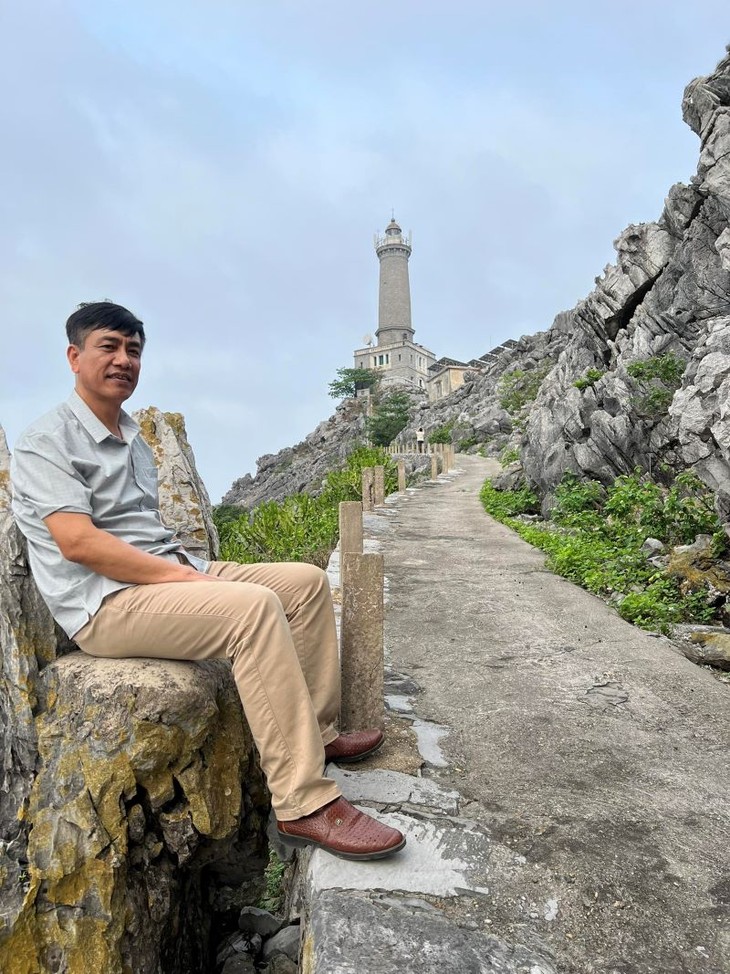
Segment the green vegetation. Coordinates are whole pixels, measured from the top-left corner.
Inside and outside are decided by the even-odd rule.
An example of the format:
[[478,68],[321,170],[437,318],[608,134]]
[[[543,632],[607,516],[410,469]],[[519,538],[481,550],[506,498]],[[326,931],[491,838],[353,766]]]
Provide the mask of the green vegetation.
[[479,441],[474,435],[472,435],[459,439],[456,444],[456,452],[467,452],[471,447],[476,446]]
[[552,366],[548,364],[539,369],[529,372],[519,369],[503,374],[498,383],[497,388],[502,408],[513,415],[517,413],[536,398],[540,385]]
[[428,434],[428,442],[435,444],[448,444],[452,442],[452,435],[454,427],[454,420],[434,429]]
[[269,862],[264,872],[265,888],[257,904],[258,908],[265,910],[273,914],[278,914],[282,910],[284,897],[284,886],[283,882],[286,869],[286,864],[280,860],[274,851],[269,849]]
[[540,509],[538,498],[534,492],[527,486],[515,490],[505,491],[500,491],[491,486],[491,482],[486,480],[479,495],[483,505],[488,513],[497,520],[517,530],[522,526],[520,522],[512,521],[516,516],[522,514],[538,514]]
[[282,501],[268,501],[259,505],[249,514],[242,514],[238,520],[220,524],[216,521],[221,541],[221,557],[225,560],[246,563],[277,561],[307,561],[324,568],[337,539],[338,523],[338,509],[316,497],[304,493],[289,496]]
[[574,382],[573,385],[577,388],[582,391],[592,386],[602,378],[605,372],[595,368],[589,368],[586,372],[584,377]]
[[520,454],[518,449],[514,447],[504,447],[498,457],[499,461],[503,467],[506,467],[512,463],[520,459]]
[[686,363],[670,353],[660,356],[656,356],[643,360],[636,361],[627,367],[628,374],[642,381],[647,381],[657,380],[676,387],[680,385],[682,376],[686,367]]
[[397,468],[390,457],[380,449],[362,447],[350,454],[343,469],[329,472],[321,492],[315,496],[304,493],[291,495],[282,501],[267,501],[248,512],[228,506],[214,507],[213,516],[220,538],[222,559],[244,563],[275,561],[307,561],[324,568],[337,542],[339,526],[339,502],[361,499],[361,471],[363,467],[381,465],[385,467],[386,494],[397,490]]
[[379,374],[373,370],[362,368],[341,368],[336,371],[337,378],[329,384],[329,395],[334,398],[341,399],[355,396],[358,389],[376,386],[379,380]]
[[652,416],[661,416],[667,412],[675,392],[681,386],[681,379],[686,367],[686,363],[671,353],[652,357],[632,363],[627,367],[627,373],[638,382],[641,393],[632,400],[637,409]]
[[555,572],[616,603],[620,614],[628,621],[647,629],[667,631],[673,623],[684,621],[706,622],[711,620],[713,611],[704,591],[683,595],[675,579],[649,563],[640,549],[647,537],[654,537],[668,545],[691,543],[699,533],[715,534],[716,543],[720,545],[720,526],[713,509],[711,496],[701,482],[691,473],[679,474],[670,488],[662,487],[636,471],[633,475],[620,476],[607,490],[599,482],[567,475],[556,491],[556,503],[549,522],[529,523],[516,519],[517,515],[537,512],[538,506],[536,495],[527,486],[517,491],[496,491],[487,480],[480,494],[483,505],[489,514],[516,530],[525,540],[548,553],[548,567]]
[[366,428],[368,436],[374,446],[388,446],[404,428],[408,422],[411,405],[411,399],[407,392],[399,391],[393,391],[380,399],[375,408],[373,414],[366,420]]

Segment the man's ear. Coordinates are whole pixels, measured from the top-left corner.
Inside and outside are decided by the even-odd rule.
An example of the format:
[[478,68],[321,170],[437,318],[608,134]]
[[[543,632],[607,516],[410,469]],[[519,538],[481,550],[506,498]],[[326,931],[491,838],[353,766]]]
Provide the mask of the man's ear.
[[79,370],[78,362],[80,351],[78,346],[72,344],[67,347],[67,358],[71,367],[72,372],[76,374]]

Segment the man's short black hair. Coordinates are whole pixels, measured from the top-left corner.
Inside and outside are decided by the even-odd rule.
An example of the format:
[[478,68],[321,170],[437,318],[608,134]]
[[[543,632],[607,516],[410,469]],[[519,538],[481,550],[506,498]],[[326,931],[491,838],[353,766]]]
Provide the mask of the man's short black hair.
[[118,331],[127,336],[138,334],[144,347],[145,337],[143,323],[125,308],[109,301],[100,302],[87,302],[80,304],[78,308],[68,319],[66,323],[66,331],[69,344],[82,348],[89,333],[94,330],[103,329]]

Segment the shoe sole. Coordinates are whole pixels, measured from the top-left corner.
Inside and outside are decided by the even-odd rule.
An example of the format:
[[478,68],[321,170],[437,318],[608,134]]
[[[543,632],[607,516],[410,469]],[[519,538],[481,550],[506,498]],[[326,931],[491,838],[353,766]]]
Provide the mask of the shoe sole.
[[354,861],[367,861],[385,858],[401,850],[406,844],[406,837],[397,845],[384,850],[367,853],[350,853],[333,849],[325,844],[312,840],[283,833],[277,830],[278,838],[286,845],[296,848],[303,848],[308,847],[319,848],[337,857]]
[[357,755],[351,756],[346,756],[329,758],[325,757],[325,764],[331,763],[346,764],[357,763],[368,758],[380,750],[385,742],[384,738],[376,745],[367,751]]

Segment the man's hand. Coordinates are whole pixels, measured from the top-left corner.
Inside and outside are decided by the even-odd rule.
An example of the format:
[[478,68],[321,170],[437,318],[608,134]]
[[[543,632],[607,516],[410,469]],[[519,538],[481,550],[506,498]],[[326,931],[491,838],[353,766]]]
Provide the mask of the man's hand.
[[98,574],[119,581],[135,584],[147,584],[169,582],[221,581],[221,579],[199,572],[191,566],[171,561],[143,551],[105,531],[97,528],[87,514],[56,512],[43,520],[62,554],[67,560],[81,564]]

